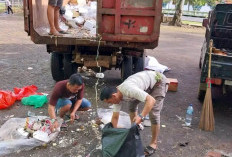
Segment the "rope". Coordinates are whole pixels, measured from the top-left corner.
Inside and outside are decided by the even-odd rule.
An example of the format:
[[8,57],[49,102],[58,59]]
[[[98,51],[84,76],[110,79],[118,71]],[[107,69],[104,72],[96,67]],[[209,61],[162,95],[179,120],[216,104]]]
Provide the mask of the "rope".
[[[98,89],[97,89],[99,82],[99,78],[97,78],[97,80],[95,84],[95,93],[96,107],[96,113],[97,115],[98,101]],[[98,62],[99,54],[100,42],[102,38],[101,35],[98,41],[98,43],[97,54],[95,60],[96,60],[97,66],[100,70],[99,71],[101,74],[101,65],[100,67]]]

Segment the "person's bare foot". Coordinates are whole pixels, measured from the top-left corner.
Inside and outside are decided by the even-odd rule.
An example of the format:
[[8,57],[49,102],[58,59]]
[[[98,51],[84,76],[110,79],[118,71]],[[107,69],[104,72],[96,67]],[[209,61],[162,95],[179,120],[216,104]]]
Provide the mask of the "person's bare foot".
[[49,36],[50,35],[59,36],[63,36],[56,30],[50,30]]

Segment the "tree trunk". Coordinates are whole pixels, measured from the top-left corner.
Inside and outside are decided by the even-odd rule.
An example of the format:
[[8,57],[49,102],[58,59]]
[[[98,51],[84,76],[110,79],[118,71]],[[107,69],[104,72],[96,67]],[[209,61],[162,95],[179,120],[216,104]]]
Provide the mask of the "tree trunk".
[[185,0],[179,0],[176,6],[176,9],[173,19],[169,24],[170,25],[176,26],[180,26],[180,28],[182,24],[181,20],[182,12],[182,8],[184,4]]

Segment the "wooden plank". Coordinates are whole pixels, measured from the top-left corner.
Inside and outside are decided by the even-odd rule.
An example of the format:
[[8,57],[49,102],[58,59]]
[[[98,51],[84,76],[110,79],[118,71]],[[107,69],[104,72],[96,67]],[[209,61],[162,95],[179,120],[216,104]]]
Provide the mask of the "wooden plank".
[[[84,66],[89,67],[97,67],[97,62],[95,61],[84,61]],[[98,65],[102,67],[109,68],[110,67],[109,62],[108,60],[103,61],[105,60],[100,60],[102,61],[98,61]]]

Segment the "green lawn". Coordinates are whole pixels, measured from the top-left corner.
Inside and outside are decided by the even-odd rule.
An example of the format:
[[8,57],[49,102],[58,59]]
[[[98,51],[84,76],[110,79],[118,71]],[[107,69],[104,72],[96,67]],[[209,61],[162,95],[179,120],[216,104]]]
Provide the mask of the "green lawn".
[[[22,8],[17,6],[13,6],[13,8],[12,8],[14,13],[21,14],[23,13],[23,9]],[[5,3],[0,3],[0,13],[2,13],[6,12]]]
[[196,26],[202,26],[202,23],[200,22],[186,21],[182,20],[182,23],[185,24]]

